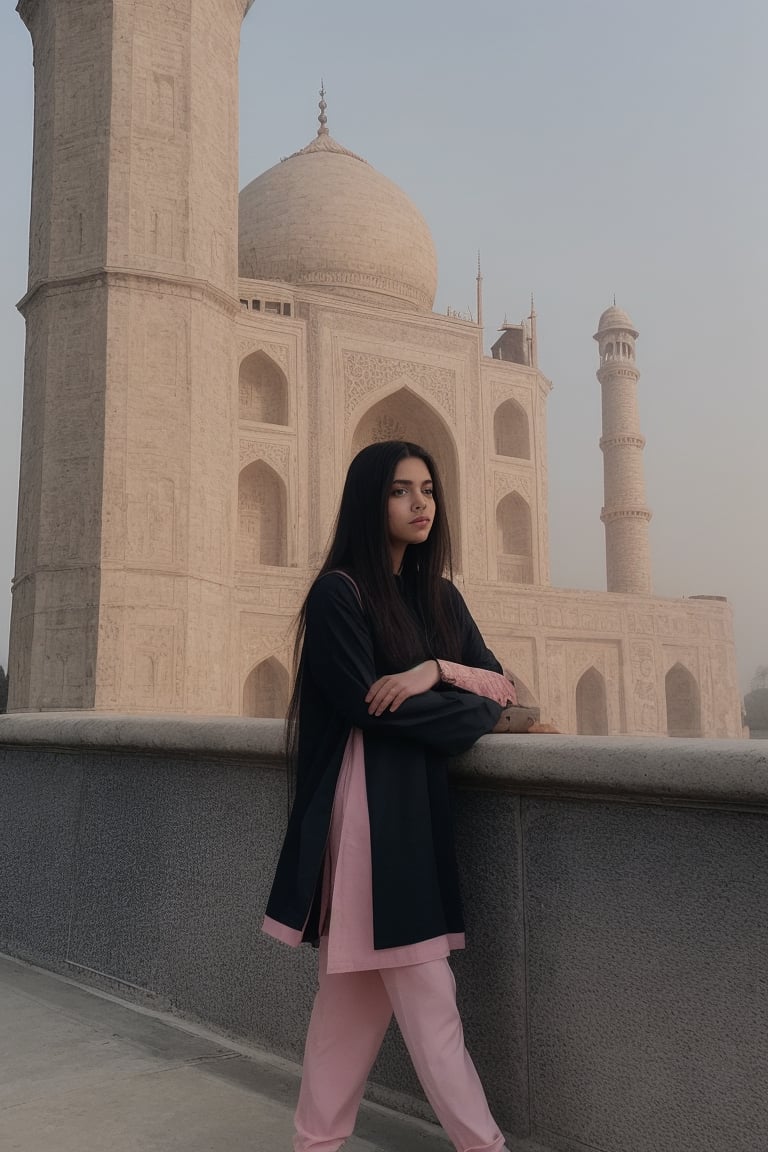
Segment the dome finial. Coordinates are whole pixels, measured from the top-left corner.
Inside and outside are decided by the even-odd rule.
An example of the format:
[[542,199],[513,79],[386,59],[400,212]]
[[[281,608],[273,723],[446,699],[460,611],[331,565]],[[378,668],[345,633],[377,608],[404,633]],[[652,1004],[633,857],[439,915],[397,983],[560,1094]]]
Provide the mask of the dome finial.
[[317,133],[318,137],[325,135],[329,135],[329,131],[327,125],[327,118],[326,114],[327,104],[325,100],[326,93],[323,79],[321,79],[320,100],[319,104],[320,112],[318,119],[320,126]]

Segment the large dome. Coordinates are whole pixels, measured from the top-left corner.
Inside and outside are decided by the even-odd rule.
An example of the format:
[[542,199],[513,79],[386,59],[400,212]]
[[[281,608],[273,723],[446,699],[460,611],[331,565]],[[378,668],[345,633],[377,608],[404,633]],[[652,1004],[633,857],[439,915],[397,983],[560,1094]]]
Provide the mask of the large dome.
[[315,140],[307,147],[267,171],[245,187],[239,195],[239,264],[241,277],[285,282],[298,286],[318,288],[384,305],[430,310],[433,306],[437,283],[437,260],[431,234],[423,217],[402,190],[359,157],[342,147],[322,128]]

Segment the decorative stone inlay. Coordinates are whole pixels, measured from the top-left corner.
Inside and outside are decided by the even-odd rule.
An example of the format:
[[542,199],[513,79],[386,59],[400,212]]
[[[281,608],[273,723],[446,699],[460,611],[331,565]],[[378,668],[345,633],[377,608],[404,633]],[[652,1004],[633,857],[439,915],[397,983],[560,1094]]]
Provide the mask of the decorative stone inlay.
[[373,431],[373,442],[382,442],[390,440],[407,440],[407,434],[404,426],[388,415],[382,415],[376,422]]
[[[358,289],[366,289],[377,294],[392,295],[394,304],[398,298],[409,300],[422,309],[429,309],[432,305],[431,293],[427,293],[412,285],[397,281],[384,275],[337,271],[326,273],[321,270],[314,270],[308,273],[292,273],[291,284],[299,287],[305,284],[312,287],[320,285],[336,286]],[[264,279],[269,278],[265,271]]]
[[514,473],[498,472],[494,472],[494,504],[498,503],[499,499],[511,492],[516,491],[523,495],[530,506],[531,500],[532,486],[530,477]]
[[290,357],[290,349],[285,345],[260,340],[252,337],[241,336],[238,342],[239,357],[241,361],[250,354],[262,351],[278,364],[287,375],[289,371]]
[[598,379],[601,383],[606,382],[610,382],[611,379],[622,378],[638,381],[640,377],[640,372],[638,367],[629,365],[624,362],[623,367],[619,361],[611,361],[604,364],[599,367],[596,374]]
[[610,437],[602,437],[599,442],[600,449],[604,451],[608,448],[616,446],[630,446],[643,450],[646,444],[646,440],[644,436],[640,435],[619,435]]
[[252,626],[248,628],[244,627],[247,616],[244,612],[241,616],[240,646],[244,662],[243,672],[247,674],[252,668],[271,656],[277,654],[283,654],[286,650],[290,636],[290,625],[278,631],[263,631]]
[[627,628],[630,633],[646,635],[653,635],[655,630],[654,627],[654,616],[648,613],[636,611],[628,611],[626,614],[627,624]]
[[514,384],[509,381],[494,381],[491,390],[492,406],[494,411],[507,399],[515,399],[530,416],[529,407],[531,400],[531,388]]
[[248,464],[261,460],[273,467],[283,478],[287,477],[290,459],[290,446],[269,441],[246,439],[241,438],[239,442],[239,465],[241,469]]
[[632,688],[635,728],[641,732],[658,733],[658,709],[655,662],[653,645],[649,642],[636,641],[631,646]]
[[652,513],[647,509],[609,509],[603,508],[601,511],[601,521],[606,524],[619,519],[631,519],[644,520],[649,522],[652,518]]
[[568,655],[571,675],[570,679],[574,687],[583,673],[592,666],[607,679],[609,671],[616,657],[616,650],[614,645],[602,645],[586,643],[569,644]]
[[456,373],[452,370],[413,361],[372,355],[358,351],[344,350],[343,357],[346,402],[345,407],[345,421],[349,422],[355,410],[367,396],[371,396],[394,382],[405,379],[411,380],[419,389],[432,398],[454,422],[456,417]]

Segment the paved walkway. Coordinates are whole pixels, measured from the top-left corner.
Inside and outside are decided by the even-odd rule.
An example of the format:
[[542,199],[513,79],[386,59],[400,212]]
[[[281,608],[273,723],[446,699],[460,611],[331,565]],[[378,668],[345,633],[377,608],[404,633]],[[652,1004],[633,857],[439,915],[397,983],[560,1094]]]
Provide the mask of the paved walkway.
[[[148,1011],[0,955],[0,1148],[5,1152],[291,1152],[291,1118],[298,1087],[298,1067],[158,1013]],[[362,1106],[356,1136],[345,1144],[344,1152],[448,1152],[450,1146],[432,1126],[402,1118],[373,1105]]]

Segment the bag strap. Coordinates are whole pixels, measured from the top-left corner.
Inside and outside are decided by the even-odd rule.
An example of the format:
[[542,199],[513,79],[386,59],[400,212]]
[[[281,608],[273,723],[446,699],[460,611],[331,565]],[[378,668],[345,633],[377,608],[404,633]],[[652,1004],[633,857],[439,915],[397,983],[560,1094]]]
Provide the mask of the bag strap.
[[325,574],[338,574],[345,578],[352,587],[353,588],[361,608],[363,610],[363,604],[361,594],[358,586],[355,580],[345,571],[341,569],[333,569]]

